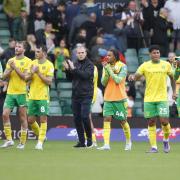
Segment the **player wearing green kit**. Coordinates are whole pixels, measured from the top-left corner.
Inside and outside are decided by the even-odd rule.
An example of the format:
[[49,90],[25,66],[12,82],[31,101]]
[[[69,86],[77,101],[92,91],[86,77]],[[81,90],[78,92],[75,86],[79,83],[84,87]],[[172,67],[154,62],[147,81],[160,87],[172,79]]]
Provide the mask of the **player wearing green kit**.
[[[47,52],[46,47],[42,46],[37,46],[35,53],[36,57],[36,59],[32,61],[32,64],[27,76],[26,77],[27,80],[30,80],[30,89],[29,93],[28,110],[28,121],[31,127],[34,132],[38,137],[38,142],[36,146],[35,145],[35,149],[39,150],[43,150],[43,143],[46,137],[47,125],[47,116],[49,113],[49,85],[51,84],[53,77],[54,71],[54,67],[52,63],[46,58],[47,54],[45,53]],[[40,120],[40,128],[36,120],[38,116]]]
[[150,151],[147,152],[154,153],[158,152],[157,148],[156,135],[156,119],[158,118],[160,121],[164,135],[163,141],[164,147],[164,152],[167,153],[170,151],[169,138],[170,133],[171,129],[169,122],[169,108],[167,96],[167,76],[169,76],[171,80],[172,84],[173,92],[173,98],[175,98],[175,82],[173,76],[173,71],[171,67],[170,63],[167,62],[160,59],[160,50],[158,46],[156,45],[152,45],[149,49],[151,60],[145,62],[139,67],[137,71],[134,75],[130,75],[129,80],[139,80],[143,75],[145,78],[146,82],[146,86],[144,100],[144,115],[146,119],[147,117],[148,123],[149,139],[151,147]]
[[25,47],[25,43],[23,42],[17,42],[15,48],[15,57],[12,58],[8,60],[5,71],[3,75],[3,79],[9,81],[8,86],[6,98],[4,103],[3,112],[3,116],[2,114],[3,120],[4,131],[6,138],[6,139],[5,143],[0,147],[5,148],[14,145],[14,141],[12,139],[12,133],[11,128],[10,117],[9,117],[11,112],[15,106],[18,107],[19,117],[21,124],[21,131],[20,142],[17,148],[22,149],[24,149],[26,141],[28,125],[27,123],[26,102],[26,82],[25,77],[31,63],[31,60],[25,56],[24,57]]

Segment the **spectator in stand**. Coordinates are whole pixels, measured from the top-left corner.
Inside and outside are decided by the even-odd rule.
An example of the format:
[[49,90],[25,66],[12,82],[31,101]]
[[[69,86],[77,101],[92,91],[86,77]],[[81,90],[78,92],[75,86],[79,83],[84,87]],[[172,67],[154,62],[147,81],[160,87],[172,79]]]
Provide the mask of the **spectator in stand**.
[[96,41],[95,45],[93,45],[90,52],[91,58],[94,64],[96,64],[99,60],[99,56],[98,51],[101,47],[101,49],[105,49],[104,43],[104,39],[100,36],[97,36],[96,39]]
[[174,52],[169,52],[168,55],[168,60],[167,60],[171,65],[174,72],[176,68],[176,63],[175,59],[176,55]]
[[55,63],[54,68],[55,66],[55,83],[57,86],[57,78],[62,78],[62,71],[64,70],[63,66],[63,62],[68,58],[68,59],[70,58],[70,54],[68,48],[67,50],[66,45],[67,47],[65,39],[61,39],[63,40],[60,40],[59,45],[59,47],[57,47],[54,49]]
[[55,10],[55,16],[53,21],[54,23],[53,22],[53,27],[56,31],[56,35],[57,41],[58,42],[63,38],[67,36],[67,28],[66,17],[65,13],[66,7],[66,3],[64,1],[60,1],[57,6]]
[[11,36],[12,38],[13,36],[13,22],[15,18],[20,16],[20,12],[22,7],[24,7],[24,1],[22,0],[4,0],[3,3],[3,9],[6,14],[8,19],[8,23]]
[[72,24],[73,18],[77,16],[80,10],[79,0],[70,0],[73,2],[69,5],[67,5],[65,15],[66,13],[66,18],[65,16],[67,24],[67,28],[70,29]]
[[161,56],[166,57],[167,57],[169,50],[169,45],[167,32],[168,30],[171,26],[171,24],[167,21],[168,13],[167,9],[165,8],[161,8],[160,11],[159,15],[156,19],[154,23],[153,34],[151,42],[152,44],[156,44],[159,45],[161,52]]
[[87,43],[87,47],[89,47],[90,43],[90,41],[93,37],[97,35],[97,26],[96,19],[96,15],[95,13],[91,13],[89,16],[89,21],[85,21],[81,26],[81,28],[86,30],[86,39],[88,40]]
[[91,13],[95,13],[97,18],[97,22],[99,23],[101,15],[101,10],[98,4],[95,3],[95,0],[85,0],[87,1],[83,4],[87,7],[87,12],[89,16]]
[[26,9],[27,14],[30,15],[30,0],[24,0],[24,5]]
[[152,29],[154,26],[155,19],[158,17],[160,8],[164,7],[163,6],[163,3],[160,3],[163,1],[155,0],[149,0],[151,1],[145,0],[141,0],[141,4],[143,9],[142,11],[144,19],[143,27],[144,33],[145,38],[147,45],[150,45],[150,37]]
[[55,7],[53,3],[53,0],[45,0],[43,6],[43,8],[44,18],[46,22],[52,22],[54,20],[55,16],[54,11],[55,13]]
[[117,20],[121,20],[122,18],[122,12],[124,11],[124,7],[123,7],[120,5],[118,5],[115,10],[114,15],[115,19]]
[[74,18],[72,22],[71,28],[69,33],[68,42],[69,40],[69,45],[71,45],[72,47],[73,40],[76,34],[79,30],[80,27],[84,22],[89,20],[89,18],[87,14],[87,8],[85,6],[81,6],[80,9],[80,14],[75,17]]
[[142,12],[137,10],[136,7],[136,2],[134,1],[130,1],[128,5],[128,8],[126,12],[123,12],[122,16],[122,20],[126,23],[127,27],[127,40],[128,48],[135,48],[137,51],[138,53],[139,48],[143,47],[142,41],[143,35],[141,26],[144,20],[143,17]]
[[36,31],[36,34],[37,44],[42,44],[46,45],[47,49],[47,53],[50,54],[53,52],[55,45],[54,41],[55,37],[53,33],[53,28],[52,23],[48,22],[47,22],[45,26],[45,30],[40,30]]
[[113,34],[113,31],[115,27],[115,18],[113,16],[113,10],[111,8],[107,8],[104,10],[104,14],[100,19],[100,27],[102,27],[105,33],[109,34]]
[[36,0],[35,3],[32,3],[31,6],[30,16],[32,19],[33,22],[36,17],[36,11],[41,10],[43,11],[44,0]]
[[36,43],[36,39],[34,35],[33,34],[29,34],[28,36],[27,34],[27,45],[25,53],[25,57],[26,56],[31,59],[34,60],[35,59],[35,55]]
[[79,31],[75,39],[73,47],[78,43],[84,44],[85,46],[86,48],[87,46],[87,41],[88,41],[87,37],[87,33],[85,29],[79,29]]
[[116,25],[114,26],[116,26],[114,30],[114,34],[116,39],[116,50],[117,48],[119,52],[120,51],[123,55],[124,54],[127,48],[127,37],[126,32],[127,34],[126,29],[126,25],[124,28],[124,24],[122,20],[116,20]]
[[34,27],[34,31],[36,34],[36,31],[40,30],[44,30],[45,29],[45,25],[46,23],[44,19],[44,15],[42,9],[43,8],[37,8],[35,14]]
[[33,30],[29,22],[27,11],[25,7],[21,8],[21,10],[20,17],[15,18],[13,22],[13,37],[15,40],[22,41],[26,40],[26,37],[28,33],[32,33],[33,31]]
[[180,47],[180,0],[167,0],[164,7],[168,9],[169,11],[168,19],[173,23],[174,37],[174,52],[177,48],[178,50],[178,44]]
[[16,41],[12,38],[10,38],[9,41],[9,47],[6,49],[4,51],[1,55],[0,57],[3,69],[5,69],[5,64],[6,66],[7,61],[15,55],[15,47]]

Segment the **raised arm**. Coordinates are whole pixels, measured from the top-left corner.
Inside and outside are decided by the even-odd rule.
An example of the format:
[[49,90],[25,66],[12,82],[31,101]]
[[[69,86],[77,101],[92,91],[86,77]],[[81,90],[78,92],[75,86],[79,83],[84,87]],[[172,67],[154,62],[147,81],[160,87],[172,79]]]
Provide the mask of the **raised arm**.
[[103,68],[103,72],[101,80],[102,85],[105,87],[107,84],[110,76],[109,75],[109,74],[105,68]]
[[109,63],[108,65],[105,66],[105,68],[107,71],[110,77],[114,80],[116,84],[118,84],[123,80],[126,78],[127,74],[127,66],[126,65],[122,66],[118,74],[114,73],[114,72],[111,67]]

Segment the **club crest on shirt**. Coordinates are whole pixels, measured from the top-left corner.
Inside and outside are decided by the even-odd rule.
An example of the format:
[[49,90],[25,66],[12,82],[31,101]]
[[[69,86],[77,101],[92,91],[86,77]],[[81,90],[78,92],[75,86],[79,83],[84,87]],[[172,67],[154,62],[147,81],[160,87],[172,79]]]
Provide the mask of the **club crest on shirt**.
[[24,62],[20,62],[20,66],[23,66],[24,64]]
[[42,70],[45,70],[46,68],[46,66],[42,66]]

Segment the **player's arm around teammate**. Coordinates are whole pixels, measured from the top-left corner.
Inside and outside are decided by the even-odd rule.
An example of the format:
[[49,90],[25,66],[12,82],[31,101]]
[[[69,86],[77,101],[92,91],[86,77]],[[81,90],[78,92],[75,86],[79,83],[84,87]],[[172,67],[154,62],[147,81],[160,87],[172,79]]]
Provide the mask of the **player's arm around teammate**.
[[[51,83],[53,78],[54,68],[52,63],[48,60],[47,61],[47,56],[46,52],[47,52],[46,48],[43,46],[37,46],[35,53],[36,57],[36,58],[32,63],[32,65],[28,74],[26,77],[26,80],[30,80],[30,89],[29,93],[28,110],[28,121],[33,131],[38,138],[38,142],[35,148],[35,149],[42,150],[43,148],[43,143],[46,137],[47,125],[47,117],[49,113],[49,86]],[[39,117],[40,121],[40,128],[37,122],[37,117]]]
[[131,134],[129,125],[127,121],[127,97],[125,87],[125,81],[127,73],[127,69],[126,65],[120,62],[119,59],[118,51],[114,49],[110,49],[108,52],[107,56],[108,58],[108,62],[103,62],[102,64],[104,68],[103,69],[102,83],[105,87],[104,100],[103,114],[104,118],[104,146],[103,146],[97,149],[102,150],[109,150],[110,148],[110,127],[112,119],[113,118],[117,120],[119,120],[124,132],[126,139],[126,143],[125,150],[131,150],[132,143],[131,142]]

